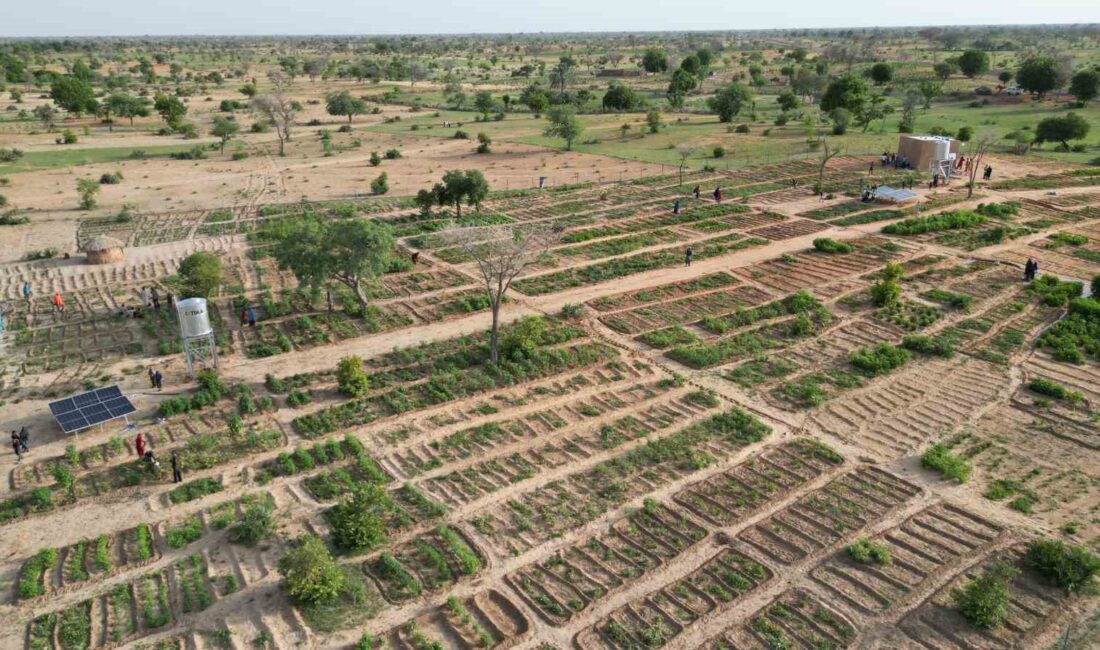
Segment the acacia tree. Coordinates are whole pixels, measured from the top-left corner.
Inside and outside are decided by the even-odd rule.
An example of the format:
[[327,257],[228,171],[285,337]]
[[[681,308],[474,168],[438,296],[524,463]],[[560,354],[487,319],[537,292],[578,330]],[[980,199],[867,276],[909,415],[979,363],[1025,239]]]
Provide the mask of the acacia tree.
[[269,224],[261,233],[261,238],[274,242],[273,256],[280,268],[291,270],[300,284],[318,290],[331,280],[345,285],[354,292],[361,306],[365,307],[369,301],[365,285],[381,276],[388,269],[394,246],[392,234],[387,226],[366,219],[330,220],[317,212],[309,211],[302,215],[280,219]]
[[821,194],[824,190],[824,174],[828,161],[840,153],[840,146],[830,149],[829,142],[824,138],[820,138],[819,142],[822,150],[821,161],[820,160],[818,181],[815,185],[815,194]]
[[279,156],[285,156],[285,142],[291,139],[291,131],[297,111],[295,107],[295,103],[285,96],[281,90],[277,89],[272,93],[254,98],[251,104],[252,109],[258,113],[275,127],[276,133],[279,140]]
[[454,205],[456,213],[456,219],[461,221],[461,207],[463,202],[478,209],[489,193],[489,186],[483,174],[477,170],[450,170],[445,173],[441,183],[437,183],[429,193],[439,205]]
[[111,95],[106,102],[106,106],[118,117],[129,119],[131,127],[133,125],[134,117],[146,117],[150,115],[149,100],[143,97],[117,93]]
[[554,107],[548,115],[549,123],[543,134],[549,137],[559,137],[565,140],[567,151],[572,150],[573,142],[583,133],[583,128],[572,109],[563,107]]
[[46,128],[48,132],[52,132],[57,118],[57,112],[50,104],[41,104],[32,111],[39,121],[41,121]]
[[491,310],[490,359],[495,364],[499,358],[499,329],[500,307],[514,279],[525,269],[532,264],[560,238],[560,232],[542,224],[521,225],[507,224],[487,227],[453,227],[444,232],[445,237],[463,250],[465,254],[475,261],[481,279],[484,284]]
[[331,93],[326,98],[326,109],[329,114],[335,116],[347,116],[349,124],[352,122],[353,115],[358,115],[366,113],[367,109],[366,103],[361,99],[353,97],[350,92],[345,90],[338,93]]
[[696,152],[696,147],[686,144],[681,144],[676,146],[676,150],[680,158],[679,169],[679,185],[683,185],[683,175],[688,159]]
[[990,132],[986,132],[971,140],[973,146],[971,156],[972,162],[968,176],[967,197],[970,198],[973,193],[978,172],[981,167],[982,160],[989,147],[996,141],[997,137],[995,133]]
[[223,154],[226,143],[239,131],[239,125],[235,120],[222,116],[215,116],[210,134],[220,138],[220,150]]

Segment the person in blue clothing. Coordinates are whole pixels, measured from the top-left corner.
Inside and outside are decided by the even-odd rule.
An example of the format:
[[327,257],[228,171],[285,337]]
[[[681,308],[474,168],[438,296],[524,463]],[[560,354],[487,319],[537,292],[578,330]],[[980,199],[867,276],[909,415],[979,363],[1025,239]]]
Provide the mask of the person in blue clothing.
[[24,280],[22,288],[22,293],[25,300],[29,302],[31,294],[31,287],[29,281]]
[[680,213],[681,202],[678,198],[674,203],[673,211],[674,215],[679,215]]
[[255,327],[256,321],[256,316],[254,308],[251,304],[247,308],[247,315],[248,323],[250,327]]

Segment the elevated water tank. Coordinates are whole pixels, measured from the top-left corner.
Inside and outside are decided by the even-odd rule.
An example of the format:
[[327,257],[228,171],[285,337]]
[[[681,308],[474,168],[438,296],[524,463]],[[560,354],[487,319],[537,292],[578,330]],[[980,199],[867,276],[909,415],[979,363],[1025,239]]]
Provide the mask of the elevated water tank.
[[950,147],[951,139],[944,137],[934,137],[935,153],[934,160],[941,161],[950,159]]
[[182,337],[186,339],[208,335],[212,333],[206,299],[202,298],[190,298],[177,301],[177,311]]

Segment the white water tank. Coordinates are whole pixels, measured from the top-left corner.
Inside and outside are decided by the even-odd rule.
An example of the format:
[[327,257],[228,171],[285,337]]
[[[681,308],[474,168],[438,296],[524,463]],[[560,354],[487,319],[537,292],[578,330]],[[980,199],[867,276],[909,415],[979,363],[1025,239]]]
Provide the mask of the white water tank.
[[934,159],[938,161],[948,160],[949,158],[951,139],[944,137],[934,137],[935,151],[935,155]]
[[177,301],[176,305],[182,338],[187,339],[208,335],[213,332],[210,323],[206,298],[190,298]]

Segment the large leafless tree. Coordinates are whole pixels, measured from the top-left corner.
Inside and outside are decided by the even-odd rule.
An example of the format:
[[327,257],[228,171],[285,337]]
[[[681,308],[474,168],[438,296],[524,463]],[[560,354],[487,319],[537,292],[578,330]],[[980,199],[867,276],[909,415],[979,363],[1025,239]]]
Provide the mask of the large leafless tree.
[[967,189],[967,197],[970,198],[973,193],[977,176],[985,154],[989,148],[997,139],[997,134],[990,132],[985,132],[980,134],[972,140],[971,159]]
[[491,362],[496,363],[499,357],[499,329],[500,307],[512,283],[519,274],[531,265],[556,242],[560,239],[560,231],[544,225],[502,225],[487,227],[464,227],[452,226],[442,234],[475,261],[478,273],[485,287],[490,306],[492,319],[490,339]]
[[291,139],[291,132],[297,112],[294,101],[287,96],[288,79],[278,71],[268,75],[272,85],[271,92],[254,98],[251,103],[252,109],[273,125],[276,131],[279,141],[279,156],[285,155],[285,142]]

